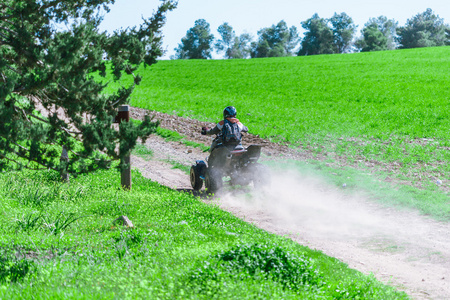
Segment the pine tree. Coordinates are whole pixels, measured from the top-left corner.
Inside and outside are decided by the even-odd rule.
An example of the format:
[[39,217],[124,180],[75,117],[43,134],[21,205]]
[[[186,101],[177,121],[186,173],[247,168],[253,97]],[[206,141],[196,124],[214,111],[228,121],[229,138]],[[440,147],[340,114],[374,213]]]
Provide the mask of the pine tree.
[[207,59],[211,58],[212,43],[214,39],[214,35],[210,33],[210,24],[206,20],[202,19],[195,20],[195,25],[187,31],[186,36],[182,38],[181,42],[178,47],[173,50],[177,51],[173,57],[175,59]]
[[[157,124],[148,118],[139,126],[129,122],[121,122],[119,131],[111,125],[120,105],[126,104],[135,86],[142,79],[134,73],[141,64],[153,65],[163,53],[161,29],[165,22],[165,14],[176,7],[177,2],[168,0],[163,1],[151,18],[143,20],[142,25],[110,34],[98,31],[102,18],[101,13],[109,12],[108,5],[113,4],[115,0],[2,0],[0,4],[0,170],[12,167],[39,169],[50,169],[72,173],[88,172],[101,168],[110,168],[113,161],[129,154],[139,138],[145,139],[154,131]],[[110,83],[116,82],[124,76],[132,76],[134,83],[130,86],[106,90]],[[70,159],[60,159],[62,151]]]

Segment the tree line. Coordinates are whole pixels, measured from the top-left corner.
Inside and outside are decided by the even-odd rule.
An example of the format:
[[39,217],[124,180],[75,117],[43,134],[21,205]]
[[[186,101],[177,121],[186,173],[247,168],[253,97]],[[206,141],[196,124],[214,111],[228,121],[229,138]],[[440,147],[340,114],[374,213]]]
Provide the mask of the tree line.
[[305,21],[301,22],[301,26],[305,31],[302,39],[296,26],[289,27],[282,19],[278,24],[258,30],[256,40],[248,33],[237,35],[230,24],[226,22],[218,27],[219,38],[215,38],[210,29],[210,25],[206,20],[202,19],[195,21],[194,27],[190,28],[182,39],[171,59],[210,59],[214,50],[223,55],[227,59],[274,57],[345,53],[354,52],[363,52],[450,45],[450,26],[444,23],[444,21],[429,8],[427,10],[408,19],[404,26],[399,26],[397,21],[383,16],[369,19],[360,32],[360,36],[356,36],[357,28],[351,17],[344,13],[336,13],[329,19],[321,18],[317,13]]

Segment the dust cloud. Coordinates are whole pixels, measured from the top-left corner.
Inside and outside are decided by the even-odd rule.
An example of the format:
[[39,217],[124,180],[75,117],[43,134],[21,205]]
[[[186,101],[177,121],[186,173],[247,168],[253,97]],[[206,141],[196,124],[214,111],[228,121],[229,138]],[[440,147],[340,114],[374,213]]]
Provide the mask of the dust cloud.
[[271,185],[259,190],[254,189],[229,191],[225,188],[218,201],[219,207],[267,231],[280,235],[286,236],[299,243],[339,259],[363,273],[372,273],[380,280],[405,290],[415,299],[450,299],[450,223],[439,222],[412,210],[387,207],[369,200],[363,193],[343,187],[332,186],[319,178],[306,177],[295,171],[273,172]]
[[[266,220],[288,231],[296,231],[300,229],[328,239],[347,239],[353,236],[361,236],[377,234],[383,231],[383,220],[366,210],[367,202],[359,195],[352,195],[346,192],[344,187],[339,188],[327,186],[320,178],[305,177],[294,171],[286,171],[282,173],[278,172],[271,175],[271,184],[261,190],[253,190],[250,194],[238,193],[226,193],[221,196],[222,205],[247,212],[252,212],[260,215],[264,214]],[[363,202],[364,208],[360,206]]]

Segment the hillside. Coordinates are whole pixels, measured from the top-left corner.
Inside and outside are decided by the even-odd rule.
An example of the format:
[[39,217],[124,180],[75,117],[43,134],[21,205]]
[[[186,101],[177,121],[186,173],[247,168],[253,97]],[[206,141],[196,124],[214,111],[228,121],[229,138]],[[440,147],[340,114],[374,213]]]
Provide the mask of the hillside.
[[313,138],[355,137],[381,139],[392,137],[413,139],[424,138],[435,138],[443,142],[442,146],[448,146],[445,133],[446,125],[445,119],[449,112],[449,95],[448,78],[450,74],[450,47],[443,47],[353,54],[243,60],[223,60],[209,61],[195,60],[161,61],[153,67],[140,71],[144,79],[133,95],[132,105],[168,113],[194,117],[203,120],[214,120],[220,116],[220,108],[230,104],[236,106],[241,113],[240,118],[251,127],[254,133],[270,137],[280,137],[293,144]]
[[[250,128],[250,132],[270,140],[288,144],[300,153],[326,163],[334,168],[351,167],[357,169],[362,173],[370,172],[400,187],[406,184],[431,193],[428,197],[431,201],[440,203],[440,208],[436,212],[446,219],[450,217],[450,208],[447,203],[450,173],[448,162],[450,158],[447,117],[449,112],[450,47],[429,48],[352,54],[242,60],[191,60],[161,61],[150,68],[139,70],[144,79],[133,95],[132,105],[161,112],[213,122],[220,118],[223,107],[234,104],[238,110],[238,117]],[[415,202],[414,207],[423,206],[424,200],[409,192],[408,200],[402,202]]]

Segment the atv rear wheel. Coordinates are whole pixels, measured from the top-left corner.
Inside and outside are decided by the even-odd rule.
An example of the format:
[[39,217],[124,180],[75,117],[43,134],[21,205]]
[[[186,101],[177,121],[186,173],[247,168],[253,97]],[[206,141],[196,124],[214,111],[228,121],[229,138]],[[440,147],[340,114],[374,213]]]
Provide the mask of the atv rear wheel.
[[201,166],[197,164],[193,165],[192,164],[190,171],[190,182],[193,189],[196,190],[196,191],[201,189],[203,185],[203,181],[200,177],[201,173]]
[[206,170],[205,177],[205,187],[207,191],[207,193],[212,194],[216,193],[216,192],[222,188],[222,183],[223,185],[222,179],[222,175],[220,171],[214,168],[209,168]]

